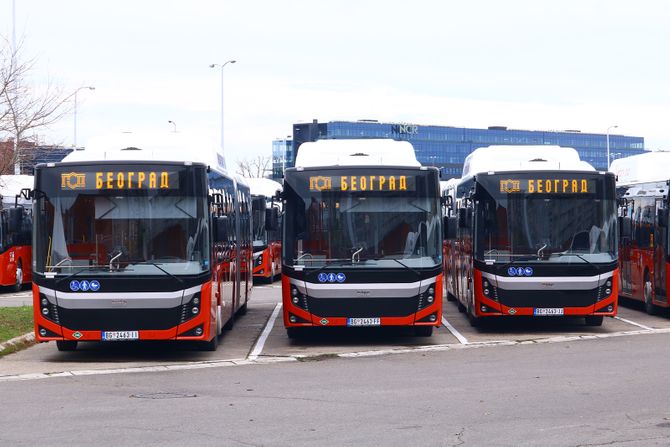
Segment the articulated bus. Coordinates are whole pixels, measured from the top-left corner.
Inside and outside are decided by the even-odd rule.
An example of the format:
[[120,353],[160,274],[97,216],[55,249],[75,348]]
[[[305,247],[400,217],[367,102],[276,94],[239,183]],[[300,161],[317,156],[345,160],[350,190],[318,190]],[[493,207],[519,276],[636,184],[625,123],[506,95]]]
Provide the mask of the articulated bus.
[[1,175],[0,180],[0,287],[10,287],[14,291],[19,291],[24,284],[29,284],[32,280],[32,252],[31,245],[32,215],[29,200],[21,195],[21,191],[33,189],[33,177],[26,175]]
[[33,198],[33,287],[35,334],[37,342],[55,341],[59,350],[75,350],[79,341],[172,340],[194,341],[205,350],[215,350],[223,327],[232,327],[235,315],[245,313],[251,289],[251,198],[249,189],[241,179],[226,173],[222,156],[213,146],[182,134],[150,135],[126,133],[91,141],[85,150],[72,152],[62,162],[37,165]]
[[555,146],[491,146],[477,149],[466,158],[462,177],[457,185],[453,206],[455,216],[448,219],[447,236],[451,241],[452,251],[448,292],[456,298],[460,311],[466,312],[471,324],[475,326],[485,317],[504,316],[584,316],[587,325],[600,326],[604,316],[615,316],[617,311],[618,276],[617,271],[617,224],[614,174],[598,172],[581,160],[574,149]]
[[619,202],[620,236],[619,240],[620,296],[644,302],[646,313],[654,314],[658,307],[670,307],[669,293],[670,283],[670,245],[668,215],[669,204],[668,193],[670,186],[670,152],[651,152],[612,161],[610,170],[617,175],[617,194]]
[[282,189],[281,184],[267,178],[247,178],[246,180],[250,188],[252,197],[253,231],[253,276],[254,280],[272,283],[281,272],[281,245],[280,220],[280,205],[277,199]]
[[437,168],[420,166],[410,143],[390,140],[371,139],[367,140],[322,140],[301,144],[294,168],[286,169],[283,193],[283,245],[282,290],[284,323],[289,337],[300,335],[303,328],[337,326],[412,326],[418,336],[431,336],[434,327],[441,323],[442,305],[442,231],[439,176]]

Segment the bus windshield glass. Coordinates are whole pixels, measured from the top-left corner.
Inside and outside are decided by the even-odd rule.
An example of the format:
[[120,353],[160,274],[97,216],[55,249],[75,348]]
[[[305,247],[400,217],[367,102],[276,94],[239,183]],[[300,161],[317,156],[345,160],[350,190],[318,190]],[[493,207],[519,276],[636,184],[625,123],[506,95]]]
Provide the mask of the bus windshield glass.
[[57,275],[70,275],[82,271],[93,271],[97,274],[122,275],[196,275],[209,270],[209,240],[205,167],[177,165],[122,165],[102,164],[98,166],[73,166],[42,169],[38,171],[36,183],[35,248],[35,272]]
[[475,227],[475,258],[487,262],[507,262],[602,263],[616,262],[617,257],[616,230],[616,201],[613,195],[613,177],[595,173],[591,174],[563,173],[559,171],[528,174],[479,175],[477,179]]
[[286,200],[284,218],[284,261],[290,265],[300,265],[304,268],[324,268],[346,264],[353,268],[387,267],[392,268],[417,268],[432,267],[441,263],[441,225],[439,217],[439,190],[436,171],[403,169],[357,168],[353,169],[325,169],[317,171],[294,171],[286,174],[284,188]]
[[262,196],[252,196],[252,211],[253,233],[253,246],[255,250],[264,250],[268,245],[268,240],[267,233],[265,229],[266,207],[266,199]]

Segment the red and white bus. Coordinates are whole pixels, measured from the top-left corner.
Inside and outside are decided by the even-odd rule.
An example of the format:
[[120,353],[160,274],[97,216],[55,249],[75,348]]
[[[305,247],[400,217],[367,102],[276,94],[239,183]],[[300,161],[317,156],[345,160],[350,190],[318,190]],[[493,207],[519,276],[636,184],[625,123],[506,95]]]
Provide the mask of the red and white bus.
[[231,327],[236,314],[245,313],[251,290],[251,194],[243,180],[226,172],[222,156],[212,144],[182,134],[148,135],[127,133],[91,141],[86,150],[72,152],[62,162],[37,165],[35,174],[34,205],[34,247],[33,291],[36,341],[56,341],[59,350],[74,350],[80,341],[154,340],[186,340],[198,342],[204,349],[215,350],[223,327]]
[[409,142],[370,139],[366,140],[322,140],[302,144],[298,150],[295,167],[285,170],[284,186],[282,294],[284,323],[289,337],[295,337],[306,327],[355,326],[411,326],[418,336],[431,336],[434,327],[441,325],[442,305],[442,232],[439,175],[437,168],[421,166],[416,159],[413,148]]
[[14,291],[19,291],[24,284],[29,284],[32,280],[32,251],[31,247],[32,241],[32,211],[30,201],[20,194],[22,190],[31,190],[33,186],[33,177],[25,175],[1,175],[0,180],[0,287],[9,287]]
[[644,302],[646,313],[653,314],[660,307],[670,307],[669,293],[670,283],[670,245],[668,217],[668,190],[670,186],[670,152],[651,152],[612,161],[610,170],[617,175],[617,194],[619,202],[620,235],[619,240],[620,296]]
[[601,325],[604,316],[616,316],[618,283],[617,264],[617,224],[614,174],[598,172],[581,160],[574,149],[555,146],[491,146],[476,150],[466,158],[462,177],[456,187],[454,208],[455,217],[449,219],[447,232],[452,244],[448,284],[454,285],[448,291],[456,297],[460,311],[466,312],[472,325],[477,325],[484,318],[500,316],[584,316],[587,325]]
[[280,205],[278,198],[282,188],[281,184],[267,178],[247,178],[246,181],[250,187],[252,198],[253,236],[253,276],[255,280],[271,283],[281,272],[281,243],[280,220]]

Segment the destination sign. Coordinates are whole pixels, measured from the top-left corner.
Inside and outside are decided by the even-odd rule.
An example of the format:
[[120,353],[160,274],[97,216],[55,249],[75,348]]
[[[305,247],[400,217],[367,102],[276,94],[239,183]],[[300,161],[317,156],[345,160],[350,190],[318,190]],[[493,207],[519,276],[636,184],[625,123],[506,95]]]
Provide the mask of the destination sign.
[[414,176],[400,175],[350,175],[346,176],[309,176],[309,191],[368,191],[372,192],[403,191],[414,191],[416,188],[416,180]]
[[144,190],[179,189],[179,178],[177,172],[163,171],[141,171],[113,170],[115,171],[79,172],[70,172],[61,174],[61,190]]
[[500,193],[526,193],[531,194],[535,193],[548,194],[587,194],[596,192],[595,183],[594,179],[554,178],[530,179],[521,179],[509,178],[500,180]]

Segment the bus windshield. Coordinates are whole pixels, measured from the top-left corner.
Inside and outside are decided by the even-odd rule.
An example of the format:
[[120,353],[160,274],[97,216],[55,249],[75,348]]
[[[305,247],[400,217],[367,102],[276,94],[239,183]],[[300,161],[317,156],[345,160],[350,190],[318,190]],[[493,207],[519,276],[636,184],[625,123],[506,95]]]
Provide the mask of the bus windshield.
[[616,227],[616,202],[609,192],[614,188],[606,188],[606,182],[613,182],[613,178],[595,174],[583,180],[574,175],[567,178],[555,178],[543,172],[540,179],[521,180],[513,186],[518,190],[501,192],[506,189],[503,185],[511,177],[518,181],[517,176],[481,176],[477,179],[475,253],[476,259],[487,262],[511,262],[515,261],[532,262],[578,263],[611,263],[617,260]]
[[114,166],[108,168],[125,175],[123,184],[114,174],[111,188],[106,189],[106,180],[101,190],[94,191],[92,187],[71,188],[60,175],[69,175],[72,167],[46,169],[38,174],[36,199],[35,234],[36,272],[67,275],[82,271],[96,270],[96,274],[125,275],[195,275],[209,270],[207,197],[204,184],[204,173],[192,167],[182,167],[171,166],[170,175],[175,177],[174,182],[164,188],[129,188],[127,172],[145,172],[160,170],[162,167]]
[[252,196],[252,214],[253,230],[252,228],[253,236],[253,246],[255,250],[264,250],[268,245],[268,237],[265,229],[266,207],[266,199],[262,196]]
[[[283,246],[285,263],[307,267],[324,268],[346,264],[353,268],[382,267],[403,267],[412,268],[431,267],[441,263],[441,230],[436,172],[431,171],[364,168],[365,177],[359,169],[320,170],[319,181],[329,183],[330,187],[315,183],[313,172],[292,172],[286,175],[284,187],[286,201],[284,219],[285,242]],[[393,188],[387,187],[392,178],[399,183]],[[380,187],[379,182],[382,177],[385,183]],[[401,188],[401,176],[405,182]]]

